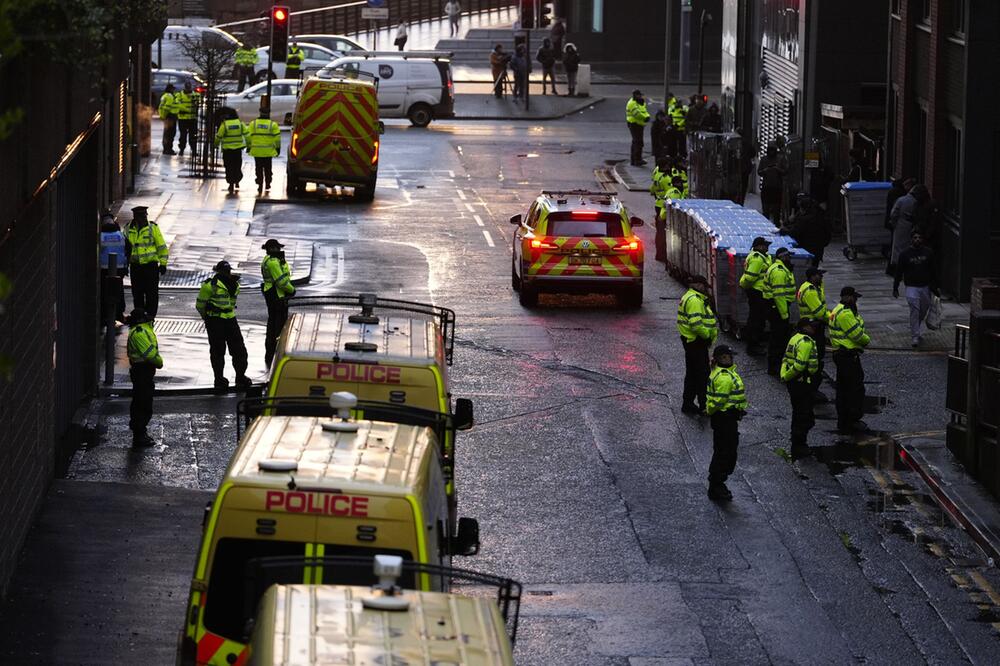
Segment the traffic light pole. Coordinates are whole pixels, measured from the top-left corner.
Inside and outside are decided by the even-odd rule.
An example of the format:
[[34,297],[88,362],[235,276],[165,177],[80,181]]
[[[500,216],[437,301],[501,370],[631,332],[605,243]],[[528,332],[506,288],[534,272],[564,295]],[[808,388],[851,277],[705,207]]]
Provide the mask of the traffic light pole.
[[272,74],[273,40],[273,23],[272,25],[272,33],[271,46],[268,50],[268,58],[267,69],[265,73],[266,77],[266,91],[265,96],[261,101],[261,110],[266,111],[266,117],[270,120],[270,105],[272,89]]
[[664,80],[663,84],[664,96],[664,105],[669,100],[670,94],[671,63],[672,20],[674,0],[666,0],[665,39],[664,72]]

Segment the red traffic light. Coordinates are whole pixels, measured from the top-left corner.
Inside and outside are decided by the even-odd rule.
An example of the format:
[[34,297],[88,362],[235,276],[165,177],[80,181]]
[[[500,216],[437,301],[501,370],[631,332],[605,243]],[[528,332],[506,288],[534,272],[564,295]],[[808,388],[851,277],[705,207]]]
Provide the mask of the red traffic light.
[[281,6],[276,6],[272,8],[272,19],[279,23],[283,23],[287,21],[289,14],[288,8]]

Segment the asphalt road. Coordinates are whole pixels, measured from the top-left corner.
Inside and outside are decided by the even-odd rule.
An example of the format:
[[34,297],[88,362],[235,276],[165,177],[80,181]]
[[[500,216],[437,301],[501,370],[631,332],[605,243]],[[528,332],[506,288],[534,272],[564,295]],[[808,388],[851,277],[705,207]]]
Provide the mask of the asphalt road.
[[[597,188],[607,161],[625,159],[628,146],[616,99],[571,118],[542,124],[489,122],[435,123],[426,131],[389,123],[376,198],[370,206],[320,194],[257,205],[250,233],[317,244],[313,278],[305,292],[363,291],[433,302],[456,309],[458,339],[452,376],[454,395],[474,399],[478,425],[458,440],[460,512],[481,520],[482,554],[457,564],[513,577],[526,584],[517,654],[519,664],[649,666],[695,663],[995,663],[1000,579],[963,533],[948,524],[913,474],[897,466],[884,439],[837,443],[830,420],[821,418],[812,436],[816,457],[796,462],[787,460],[788,396],[755,359],[739,358],[751,401],[730,505],[718,506],[704,495],[712,434],[706,422],[679,414],[684,359],[673,323],[681,289],[649,258],[642,310],[620,310],[611,297],[544,297],[538,310],[524,310],[510,287],[510,215],[523,211],[541,188]],[[137,458],[127,452],[125,403],[108,403],[102,446],[80,454],[71,469],[72,480],[213,489],[232,448],[232,412],[195,399],[164,402],[157,420],[162,445]],[[889,399],[885,409],[868,423],[892,433],[938,428],[942,420],[941,396],[924,388],[944,378],[944,359],[931,356],[866,354],[871,392]],[[242,319],[264,321],[263,303],[251,297],[240,303]],[[622,196],[639,216],[649,217],[650,198],[634,192]],[[170,641],[181,620],[167,617],[149,641]],[[201,517],[192,510],[184,520],[196,531]],[[189,572],[193,554],[174,565]],[[170,316],[170,299],[160,310]]]

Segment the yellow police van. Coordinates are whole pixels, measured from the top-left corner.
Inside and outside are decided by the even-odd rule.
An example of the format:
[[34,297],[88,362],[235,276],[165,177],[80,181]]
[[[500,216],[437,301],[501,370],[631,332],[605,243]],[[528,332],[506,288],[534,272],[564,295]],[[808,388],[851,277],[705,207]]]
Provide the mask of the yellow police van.
[[[478,522],[469,518],[459,519],[456,532],[452,530],[437,437],[433,427],[357,419],[350,416],[358,401],[349,394],[336,394],[329,400],[338,417],[267,415],[256,418],[244,434],[214,499],[206,509],[201,547],[194,572],[179,651],[179,664],[228,664],[245,662],[246,568],[251,559],[266,557],[313,557],[346,556],[371,558],[376,554],[396,555],[407,561],[435,564],[447,563],[453,554],[472,555],[479,551]],[[298,579],[274,582],[362,584],[355,571],[319,564],[301,569]],[[424,590],[442,586],[441,580],[422,574],[407,584]]]
[[395,578],[403,574],[403,562],[397,557],[378,555],[374,561],[379,583],[372,587],[331,585],[273,585],[265,591],[253,621],[247,663],[253,666],[310,666],[314,664],[458,664],[465,666],[513,666],[513,652],[521,585],[511,580],[476,574],[470,580],[452,570],[448,575],[481,588],[484,583],[499,590],[491,599],[484,595],[463,595],[445,592],[402,590],[395,585]]

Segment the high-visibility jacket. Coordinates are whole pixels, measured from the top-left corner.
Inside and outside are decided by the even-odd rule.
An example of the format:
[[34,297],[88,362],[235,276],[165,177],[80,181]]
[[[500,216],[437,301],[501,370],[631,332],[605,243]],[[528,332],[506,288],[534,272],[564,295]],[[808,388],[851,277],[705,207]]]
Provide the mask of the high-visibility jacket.
[[710,372],[706,394],[706,401],[705,412],[710,415],[718,412],[735,411],[746,411],[748,404],[746,396],[744,383],[734,365],[726,368],[717,366]]
[[752,249],[747,256],[744,263],[744,270],[739,282],[740,287],[746,289],[755,289],[763,293],[764,287],[764,280],[766,273],[772,262],[772,258],[768,255]]
[[829,311],[826,305],[824,288],[822,284],[816,285],[806,280],[799,288],[796,295],[796,299],[799,309],[800,318],[804,319],[808,319],[825,324],[829,317]]
[[678,331],[683,339],[689,343],[697,339],[706,339],[711,345],[717,337],[718,331],[716,317],[708,301],[708,297],[694,289],[688,289],[681,299],[678,309],[677,324]]
[[266,255],[261,264],[261,272],[263,279],[263,288],[264,292],[274,289],[279,298],[286,298],[295,294],[295,288],[291,280],[290,268],[287,262],[277,256]]
[[839,349],[850,350],[862,349],[870,343],[870,336],[866,333],[863,317],[840,302],[829,314],[829,336],[833,347],[835,351]]
[[286,62],[286,73],[291,72],[297,72],[301,67],[304,57],[302,49],[297,46],[289,46],[287,51]]
[[158,114],[161,119],[165,119],[169,117],[175,117],[177,113],[176,101],[174,93],[165,92],[160,96],[158,110]]
[[280,129],[277,123],[270,119],[258,118],[247,126],[249,135],[247,148],[250,154],[255,157],[274,157],[279,154],[281,142]]
[[673,200],[678,200],[687,198],[687,192],[683,189],[679,189],[672,185],[666,189],[666,198]]
[[675,166],[671,170],[671,180],[675,177],[679,177],[682,181],[686,189],[688,182],[688,176],[686,170],[677,169]]
[[789,340],[782,363],[780,371],[780,379],[786,382],[801,379],[810,379],[819,372],[819,362],[817,346],[813,338],[803,333],[796,333]]
[[236,64],[244,66],[255,66],[258,62],[259,58],[256,50],[245,46],[236,49],[235,58]]
[[131,365],[148,363],[153,365],[157,368],[163,368],[163,360],[159,352],[157,338],[153,329],[153,323],[145,322],[130,327],[127,343],[127,353]]
[[789,305],[794,302],[796,295],[795,281],[794,274],[781,260],[773,262],[766,272],[762,292],[765,298],[772,300],[781,318],[785,320],[789,320]]
[[215,141],[216,145],[220,145],[223,150],[239,150],[246,147],[246,141],[248,133],[248,129],[239,119],[229,119],[222,123],[217,131]]
[[133,221],[126,229],[126,241],[130,264],[142,265],[157,262],[163,267],[167,267],[169,251],[157,224],[148,221],[144,227],[137,227]]
[[123,233],[120,231],[100,232],[100,267],[106,270],[109,266],[109,257],[116,254],[117,260],[116,265],[118,269],[124,268],[126,264],[126,241]]
[[666,191],[670,184],[667,174],[660,170],[658,166],[653,169],[650,193],[654,196],[655,202],[655,207],[658,213],[665,205]]
[[678,103],[669,110],[674,126],[680,131],[684,131],[686,127],[686,118],[688,110],[688,107],[682,104]]
[[626,104],[626,119],[628,123],[636,124],[644,127],[650,118],[645,103],[641,104],[631,97]]
[[202,283],[196,301],[196,309],[202,317],[214,317],[224,319],[230,319],[235,318],[236,302],[240,289],[238,283],[232,292],[218,276],[214,276]]
[[175,94],[174,103],[178,119],[183,120],[195,119],[197,113],[197,109],[200,102],[201,95],[196,92],[187,93],[183,90]]

